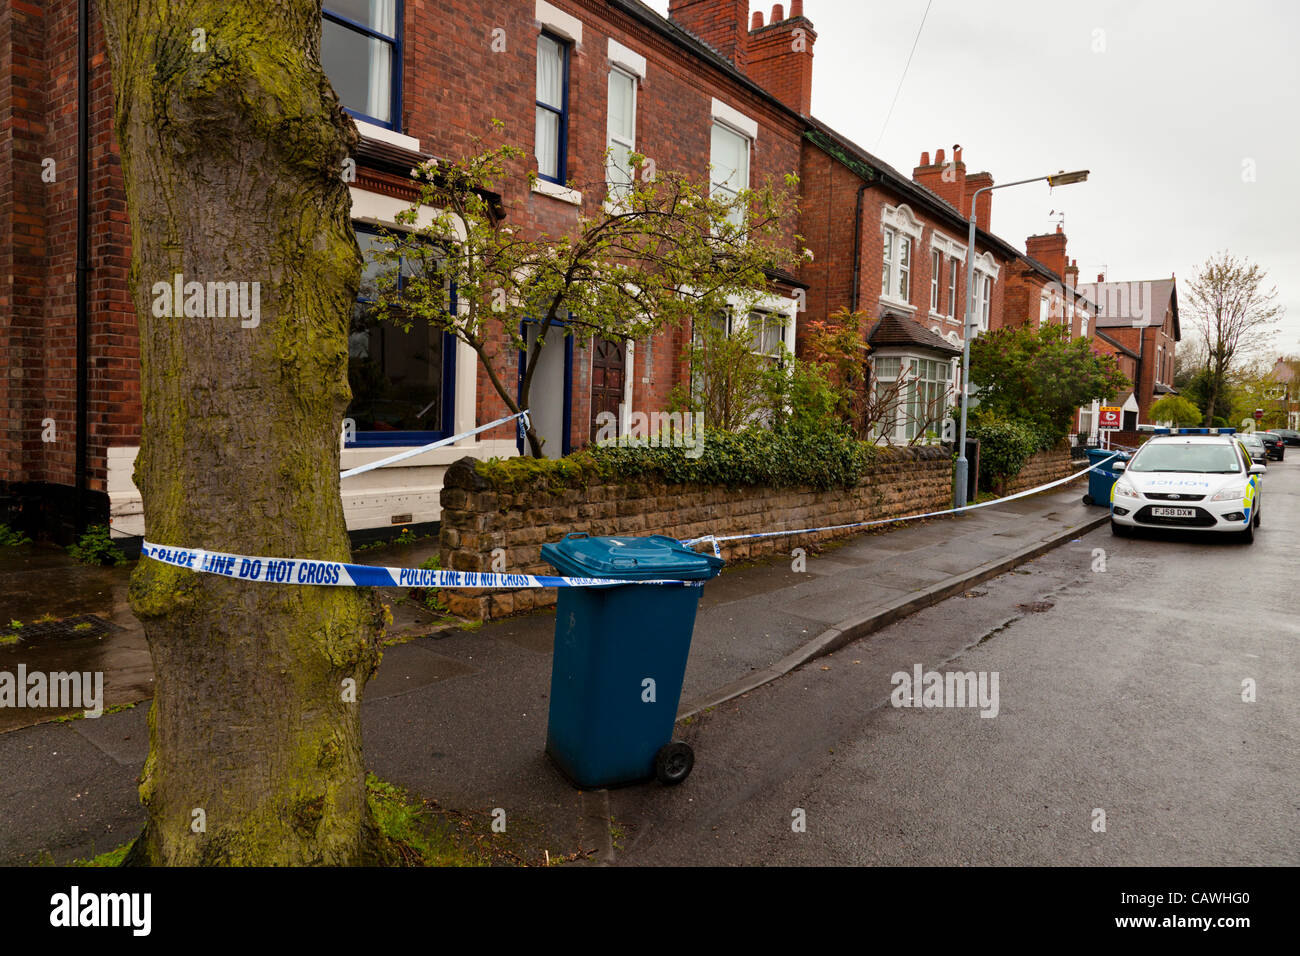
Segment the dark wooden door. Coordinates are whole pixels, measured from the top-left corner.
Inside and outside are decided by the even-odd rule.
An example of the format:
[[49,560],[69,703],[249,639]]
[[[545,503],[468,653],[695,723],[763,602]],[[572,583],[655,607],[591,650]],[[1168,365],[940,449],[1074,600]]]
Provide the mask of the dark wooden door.
[[625,344],[596,339],[593,348],[592,371],[591,434],[594,440],[599,428],[597,417],[601,412],[611,412],[618,421],[619,407],[624,397],[625,369]]

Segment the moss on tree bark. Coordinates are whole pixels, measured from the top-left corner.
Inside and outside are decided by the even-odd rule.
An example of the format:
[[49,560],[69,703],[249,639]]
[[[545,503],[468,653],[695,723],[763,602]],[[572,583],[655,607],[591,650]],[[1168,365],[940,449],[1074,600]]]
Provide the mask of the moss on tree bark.
[[[347,404],[347,328],[362,268],[340,170],[357,136],[320,68],[321,0],[171,0],[167,3],[103,0],[101,7],[114,84],[116,127],[132,224],[132,291],[140,324],[143,437],[135,471],[150,541],[248,554],[346,560],[349,553],[338,480],[340,420]],[[348,701],[344,683],[355,680],[357,696],[377,665],[379,620],[373,597],[351,589],[247,583],[141,560],[130,585],[132,608],[144,623],[156,674],[148,756],[139,786],[148,821],[130,860],[158,864],[346,864],[366,861],[375,843],[364,788],[359,703]],[[153,286],[179,274],[188,282],[260,283],[260,323],[246,328],[238,315],[155,315]]]

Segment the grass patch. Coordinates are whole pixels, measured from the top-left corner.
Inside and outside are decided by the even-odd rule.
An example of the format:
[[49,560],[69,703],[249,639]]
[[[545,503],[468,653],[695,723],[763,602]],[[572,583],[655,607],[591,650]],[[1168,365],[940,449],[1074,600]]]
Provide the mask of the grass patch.
[[415,867],[452,866],[474,866],[485,865],[478,857],[458,844],[453,837],[450,828],[421,801],[417,802],[403,789],[380,779],[368,772],[366,780],[368,804],[381,835],[381,858],[384,865]]
[[113,849],[100,854],[88,860],[75,860],[69,865],[85,867],[116,867],[121,866],[132,845],[133,840]]
[[7,634],[0,634],[0,646],[7,646],[14,645],[20,642],[21,638],[18,634],[11,633]]

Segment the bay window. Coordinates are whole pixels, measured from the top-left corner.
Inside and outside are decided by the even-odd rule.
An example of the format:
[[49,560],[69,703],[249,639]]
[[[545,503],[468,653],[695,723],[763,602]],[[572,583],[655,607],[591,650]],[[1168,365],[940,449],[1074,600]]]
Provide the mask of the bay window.
[[[422,319],[414,319],[408,332],[392,319],[381,319],[374,308],[382,273],[394,267],[377,254],[382,247],[376,231],[357,223],[354,230],[363,255],[363,273],[350,324],[348,342],[348,376],[353,398],[345,415],[356,423],[356,445],[395,445],[420,443],[451,435],[455,339]],[[405,260],[399,264],[399,284],[413,276],[413,266]]]
[[909,443],[925,437],[928,432],[939,433],[941,423],[947,412],[953,365],[949,360],[930,358],[918,355],[877,356],[873,363],[873,388],[875,400],[883,406],[877,426],[877,436],[893,443]]

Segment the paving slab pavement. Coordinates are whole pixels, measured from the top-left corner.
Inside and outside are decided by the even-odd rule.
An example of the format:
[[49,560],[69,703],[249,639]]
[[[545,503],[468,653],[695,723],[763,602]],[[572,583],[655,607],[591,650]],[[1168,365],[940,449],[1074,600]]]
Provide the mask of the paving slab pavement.
[[[554,613],[548,610],[468,629],[440,627],[433,617],[407,609],[400,622],[404,635],[430,634],[387,648],[380,672],[366,690],[362,724],[368,765],[374,772],[447,808],[479,818],[486,829],[493,809],[505,808],[514,838],[537,850],[600,861],[609,857],[608,804],[603,792],[582,793],[566,782],[544,754]],[[775,678],[870,631],[1007,570],[1106,521],[1106,511],[1081,504],[1082,481],[1046,493],[953,517],[887,528],[808,552],[806,571],[796,571],[787,557],[731,567],[703,589],[679,715],[701,710]],[[146,705],[93,720],[45,723],[0,733],[0,765],[7,769],[0,791],[0,863],[33,862],[45,856],[60,862],[100,852],[128,839],[144,821],[134,790],[147,745]],[[119,616],[104,661],[106,698],[117,684],[140,688],[138,673],[115,672],[114,644],[142,641],[137,624]],[[29,602],[40,593],[39,573],[52,567],[44,555],[27,568],[0,563],[0,594],[21,575]],[[368,562],[413,567],[431,550],[430,543],[358,556]],[[30,649],[0,646],[0,670],[9,669]],[[59,605],[67,614],[78,610],[74,597],[64,594]]]

